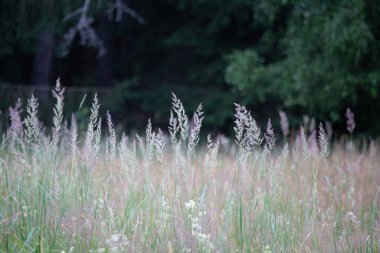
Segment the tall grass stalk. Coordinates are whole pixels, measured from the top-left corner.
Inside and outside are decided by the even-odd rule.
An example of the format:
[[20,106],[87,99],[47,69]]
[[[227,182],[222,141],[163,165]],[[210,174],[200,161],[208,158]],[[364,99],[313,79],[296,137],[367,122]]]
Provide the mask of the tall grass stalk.
[[218,137],[203,138],[202,125],[204,114],[200,104],[189,122],[182,101],[173,94],[171,113],[168,132],[154,127],[154,123],[149,119],[143,136],[118,135],[110,113],[104,114],[106,130],[102,131],[102,118],[98,96],[94,96],[86,133],[80,130],[74,113],[66,127],[63,111],[64,91],[58,80],[53,94],[57,102],[53,110],[53,128],[45,128],[38,119],[38,100],[32,96],[27,102],[25,119],[22,115],[21,102],[10,108],[10,127],[3,136],[0,154],[0,252],[267,252],[379,252],[380,227],[379,216],[380,173],[379,144],[374,141],[365,149],[359,150],[352,141],[352,148],[346,149],[346,141],[336,141],[332,146],[322,124],[311,136],[301,127],[297,142],[289,137],[290,129],[284,112],[280,112],[280,120],[285,141],[276,136],[270,119],[263,133],[248,108],[235,103],[235,143],[226,149]]

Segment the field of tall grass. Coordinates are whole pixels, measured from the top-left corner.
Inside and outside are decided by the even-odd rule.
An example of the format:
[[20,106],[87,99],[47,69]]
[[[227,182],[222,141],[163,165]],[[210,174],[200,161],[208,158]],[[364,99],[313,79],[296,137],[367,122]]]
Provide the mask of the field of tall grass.
[[234,252],[379,252],[380,226],[379,220],[380,162],[380,145],[375,140],[359,147],[350,138],[332,143],[323,124],[319,124],[314,131],[301,127],[294,138],[290,136],[285,114],[281,112],[282,135],[275,136],[270,120],[264,130],[260,129],[250,112],[243,106],[235,104],[235,135],[231,139],[208,136],[206,140],[200,140],[200,132],[204,116],[201,104],[189,119],[180,100],[173,94],[171,114],[168,131],[156,129],[148,118],[144,136],[117,136],[110,114],[100,115],[98,98],[94,96],[87,131],[79,131],[75,116],[66,121],[63,117],[64,90],[58,82],[52,94],[57,101],[53,111],[52,127],[42,125],[38,119],[38,100],[33,96],[28,100],[23,112],[20,102],[10,108],[10,127],[2,136],[0,151],[0,252]]

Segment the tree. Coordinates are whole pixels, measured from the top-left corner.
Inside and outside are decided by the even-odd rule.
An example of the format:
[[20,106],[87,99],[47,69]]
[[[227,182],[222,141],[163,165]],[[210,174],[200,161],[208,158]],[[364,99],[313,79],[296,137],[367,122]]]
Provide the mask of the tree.
[[[226,66],[225,55],[235,48],[241,48],[253,44],[260,30],[252,21],[253,12],[251,0],[224,1],[216,0],[180,0],[168,0],[164,1],[148,0],[145,1],[136,1],[136,7],[148,20],[148,29],[141,32],[135,31],[133,38],[130,42],[133,49],[133,58],[138,59],[133,65],[119,64],[130,66],[133,72],[133,76],[138,80],[138,84],[125,91],[125,100],[134,98],[135,103],[129,102],[129,106],[140,104],[142,111],[153,113],[159,118],[165,120],[162,124],[166,124],[167,103],[170,99],[170,95],[172,91],[182,98],[187,107],[195,109],[200,100],[208,114],[205,122],[206,126],[213,126],[215,130],[229,130],[225,127],[228,120],[232,118],[233,112],[232,104],[238,97],[231,93],[230,88],[224,81],[223,71]],[[123,96],[124,91],[118,95]]]
[[[95,20],[99,19],[100,27],[104,27],[108,20],[121,21],[125,14],[133,17],[140,23],[144,23],[144,19],[135,11],[128,6],[124,0],[105,0],[96,2],[91,0],[75,0],[57,1],[43,0],[21,1],[5,0],[0,2],[0,32],[5,35],[0,42],[0,56],[9,55],[13,55],[20,46],[23,52],[34,52],[34,57],[32,71],[32,84],[45,86],[50,83],[52,64],[54,56],[66,56],[77,38],[83,47],[91,47],[95,49],[99,56],[105,56],[107,49],[104,44],[107,43],[110,37],[103,29],[100,37],[94,26]],[[102,59],[98,62],[107,68],[110,64],[102,64]],[[109,81],[102,78],[104,82],[109,83]],[[105,42],[100,38],[101,36],[107,41]],[[109,56],[103,58],[109,61]]]
[[[263,9],[261,17],[255,16],[255,22],[263,22],[267,24],[266,30],[270,32],[276,29],[276,21],[282,20],[285,25],[284,33],[279,32],[270,34],[279,42],[280,47],[274,48],[277,58],[269,57],[263,53],[258,43],[249,49],[236,51],[229,56],[229,65],[226,69],[225,76],[226,81],[235,88],[250,95],[248,100],[254,104],[270,100],[275,101],[277,106],[283,106],[294,112],[303,112],[321,119],[328,118],[336,123],[344,116],[343,112],[347,106],[357,107],[369,100],[376,101],[380,90],[379,35],[379,22],[371,17],[380,15],[380,8],[375,4],[363,0],[323,1],[304,1],[265,2],[259,7]],[[373,113],[380,108],[367,108]],[[368,128],[368,122],[361,122]]]

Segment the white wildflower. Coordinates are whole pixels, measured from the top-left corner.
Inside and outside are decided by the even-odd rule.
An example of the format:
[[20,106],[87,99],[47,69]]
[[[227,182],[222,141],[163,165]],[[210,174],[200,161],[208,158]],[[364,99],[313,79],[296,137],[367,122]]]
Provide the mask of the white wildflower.
[[211,235],[203,231],[202,222],[201,224],[202,219],[206,214],[206,210],[201,210],[203,209],[198,208],[197,203],[193,200],[189,200],[189,201],[185,203],[185,206],[189,213],[188,216],[189,220],[190,218],[191,228],[191,234],[197,241],[202,251],[207,252],[211,252],[211,251],[214,247],[213,243],[211,241]]

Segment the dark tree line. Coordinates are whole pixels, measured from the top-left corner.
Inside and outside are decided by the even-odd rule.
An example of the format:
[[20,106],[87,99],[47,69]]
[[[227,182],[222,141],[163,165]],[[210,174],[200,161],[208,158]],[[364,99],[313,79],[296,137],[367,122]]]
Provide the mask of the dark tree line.
[[171,91],[182,97],[188,109],[194,109],[197,103],[202,102],[207,113],[206,124],[216,130],[230,131],[230,124],[233,114],[233,103],[238,101],[248,105],[257,119],[263,122],[269,117],[276,118],[278,109],[287,111],[293,124],[298,124],[303,115],[307,114],[319,120],[330,120],[336,127],[344,128],[344,111],[350,106],[356,114],[358,130],[375,135],[380,134],[380,123],[373,120],[379,111],[380,71],[379,57],[380,5],[375,1],[353,0],[330,1],[290,0],[239,0],[231,1],[209,0],[138,0],[92,0],[42,1],[1,0],[0,5],[0,81],[36,85],[52,85],[59,75],[66,86],[105,86],[113,89],[110,95],[103,100],[121,122],[144,125],[148,115],[160,124],[166,124]]

